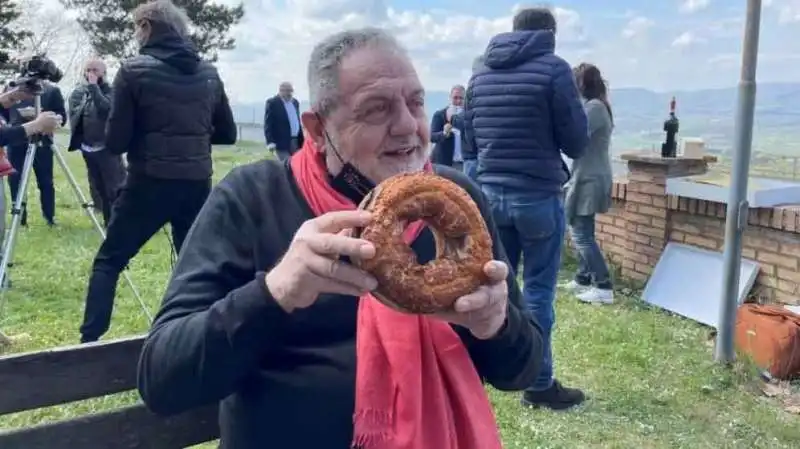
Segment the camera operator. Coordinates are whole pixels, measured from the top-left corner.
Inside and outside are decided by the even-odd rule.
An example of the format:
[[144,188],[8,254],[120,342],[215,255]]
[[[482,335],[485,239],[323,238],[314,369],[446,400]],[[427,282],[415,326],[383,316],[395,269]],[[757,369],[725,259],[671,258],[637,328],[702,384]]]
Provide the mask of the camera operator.
[[105,239],[95,258],[87,292],[84,321],[80,329],[82,343],[98,340],[109,328],[117,281],[122,270],[152,236],[167,223],[171,225],[174,247],[179,251],[188,232],[211,190],[212,161],[211,156],[212,144],[235,144],[237,130],[223,84],[214,65],[201,60],[189,37],[189,21],[186,13],[167,0],[158,0],[139,5],[133,12],[137,40],[140,46],[139,55],[124,62],[115,77],[112,88],[113,102],[106,132],[105,149],[117,155],[127,152],[128,176],[115,203]]
[[[42,213],[48,225],[53,226],[55,222],[55,192],[53,180],[54,157],[52,151],[53,140],[52,131],[43,134],[33,162],[33,169],[40,194]],[[42,86],[41,101],[42,111],[51,111],[61,117],[60,127],[66,123],[66,115],[64,98],[58,86],[47,81],[41,81]],[[22,142],[18,142],[8,145],[8,156],[11,163],[18,171],[8,177],[9,186],[12,200],[16,198],[19,188],[21,173],[26,157],[28,146],[27,138]],[[23,125],[35,119],[34,97],[28,94],[26,98],[21,100],[7,108],[3,108],[1,113],[11,125]],[[21,222],[23,226],[27,226],[27,209],[23,203]],[[10,87],[6,89],[15,89]]]
[[[52,134],[54,130],[63,123],[63,118],[54,112],[50,111],[44,111],[32,120],[21,125],[11,126],[7,126],[5,122],[5,117],[0,118],[0,147],[26,145],[29,136],[37,134]],[[21,101],[30,100],[32,96],[20,88],[14,88],[6,91],[0,94],[0,107],[6,110],[10,109]]]
[[[25,145],[29,136],[45,133],[50,133],[62,123],[62,117],[52,112],[48,111],[40,113],[35,119],[22,125],[8,126],[4,116],[0,114],[0,149],[12,145]],[[5,109],[10,108],[20,101],[32,98],[30,94],[19,88],[14,88],[0,94],[0,108]],[[4,239],[6,224],[7,200],[1,183],[0,186],[0,221],[0,241]],[[6,154],[3,154],[0,163],[0,177],[14,175],[14,169],[6,159]]]
[[105,150],[104,146],[106,125],[111,107],[111,86],[105,81],[106,67],[103,61],[98,59],[91,59],[86,64],[84,74],[84,82],[73,90],[69,99],[69,118],[71,133],[68,151],[80,150],[86,164],[88,179],[94,204],[102,211],[104,222],[107,228],[110,219],[111,207],[125,178],[125,170],[121,155]]

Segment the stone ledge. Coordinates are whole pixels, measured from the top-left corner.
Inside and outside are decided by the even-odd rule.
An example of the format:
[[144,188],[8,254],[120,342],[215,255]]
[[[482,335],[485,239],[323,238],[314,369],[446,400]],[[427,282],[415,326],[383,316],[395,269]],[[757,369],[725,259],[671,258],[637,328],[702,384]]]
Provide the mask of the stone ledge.
[[624,153],[620,155],[620,159],[630,162],[637,162],[655,165],[669,166],[690,164],[703,163],[712,163],[717,162],[717,157],[712,155],[706,155],[699,158],[695,158],[679,156],[674,158],[664,158],[657,154],[650,152],[640,151],[642,152],[634,152]]

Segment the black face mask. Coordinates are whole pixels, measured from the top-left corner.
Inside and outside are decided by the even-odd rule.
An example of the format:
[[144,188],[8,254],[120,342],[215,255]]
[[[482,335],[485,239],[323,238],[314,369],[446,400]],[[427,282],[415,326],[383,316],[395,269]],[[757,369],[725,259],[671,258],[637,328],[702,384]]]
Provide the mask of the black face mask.
[[[331,185],[336,190],[344,195],[358,205],[367,194],[375,188],[375,184],[358,170],[354,165],[349,162],[345,162],[333,143],[326,129],[323,126],[323,132],[326,140],[330,148],[342,165],[341,171],[335,176],[329,175]],[[318,119],[322,122],[321,117],[317,114]]]

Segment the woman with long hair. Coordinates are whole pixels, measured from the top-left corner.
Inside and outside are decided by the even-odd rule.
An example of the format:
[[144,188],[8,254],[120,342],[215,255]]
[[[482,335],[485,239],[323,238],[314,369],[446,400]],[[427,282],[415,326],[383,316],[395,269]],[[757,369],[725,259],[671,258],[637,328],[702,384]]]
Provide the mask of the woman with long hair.
[[610,156],[610,144],[613,127],[613,115],[608,96],[606,83],[597,67],[586,62],[574,68],[576,83],[583,98],[589,126],[590,140],[588,148],[582,157],[574,161],[572,167],[572,177],[567,191],[565,209],[571,237],[577,250],[579,267],[574,279],[565,287],[575,292],[580,300],[591,303],[613,303],[613,286],[608,266],[595,237],[595,216],[608,211],[611,205],[611,194],[613,182],[613,175]]

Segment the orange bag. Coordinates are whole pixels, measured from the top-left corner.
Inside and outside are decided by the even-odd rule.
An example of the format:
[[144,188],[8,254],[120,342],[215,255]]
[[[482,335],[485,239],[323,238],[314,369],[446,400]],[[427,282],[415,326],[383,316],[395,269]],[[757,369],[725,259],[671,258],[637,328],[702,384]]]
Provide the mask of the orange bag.
[[775,378],[786,379],[800,374],[800,316],[781,306],[772,305],[744,304],[737,311],[735,339],[737,349],[741,352],[748,355],[760,368],[767,369]]

